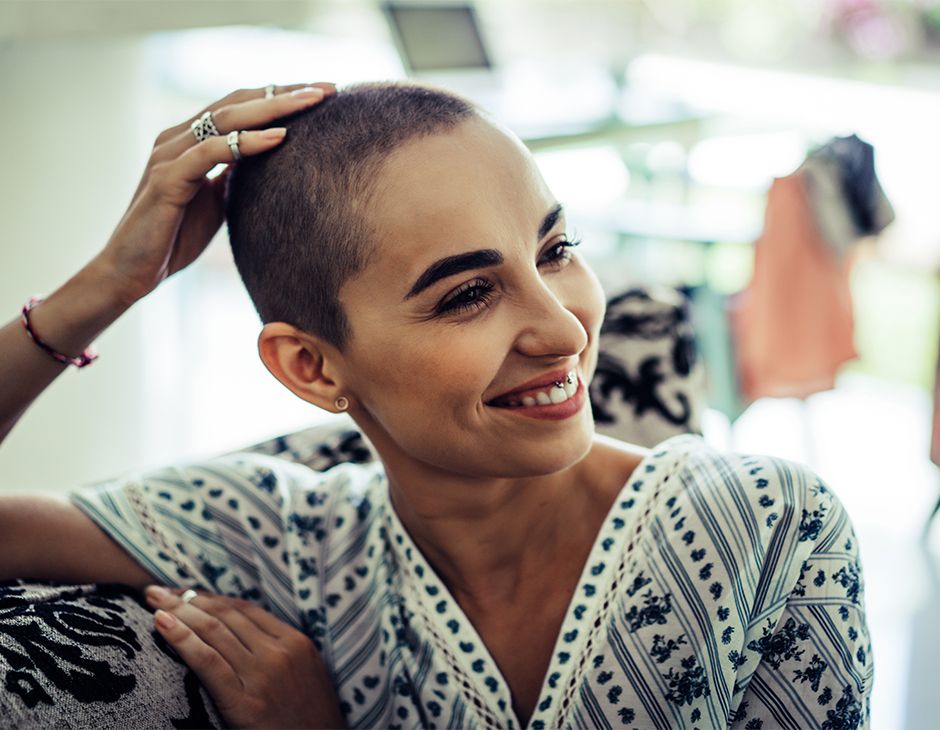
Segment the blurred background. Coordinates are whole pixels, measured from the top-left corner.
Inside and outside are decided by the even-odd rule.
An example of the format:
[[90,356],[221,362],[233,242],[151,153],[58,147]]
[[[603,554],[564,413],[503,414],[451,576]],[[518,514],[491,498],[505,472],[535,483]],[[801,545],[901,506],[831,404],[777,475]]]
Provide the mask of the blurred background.
[[[55,290],[102,248],[129,201],[156,135],[236,87],[324,80],[338,83],[413,76],[458,89],[490,109],[530,146],[610,296],[635,285],[663,285],[683,291],[705,377],[697,426],[716,447],[777,455],[809,464],[834,488],[852,515],[861,547],[875,666],[873,728],[933,728],[934,657],[940,652],[940,578],[935,561],[940,539],[927,525],[940,495],[937,466],[930,460],[940,312],[940,217],[938,209],[940,90],[940,0],[509,0],[386,6],[363,0],[121,2],[0,2],[0,247],[0,309],[12,320],[29,295]],[[327,419],[272,378],[257,356],[258,318],[241,285],[222,232],[201,259],[139,303],[93,344],[102,357],[90,368],[66,371],[32,407],[0,447],[1,489],[62,490],[134,469],[213,456]],[[788,390],[742,354],[762,342],[801,364],[824,360],[819,381]],[[807,194],[802,214],[786,205],[783,181],[798,180]],[[779,336],[773,322],[797,312]],[[852,140],[846,159],[836,138]],[[751,307],[746,323],[733,313]]]

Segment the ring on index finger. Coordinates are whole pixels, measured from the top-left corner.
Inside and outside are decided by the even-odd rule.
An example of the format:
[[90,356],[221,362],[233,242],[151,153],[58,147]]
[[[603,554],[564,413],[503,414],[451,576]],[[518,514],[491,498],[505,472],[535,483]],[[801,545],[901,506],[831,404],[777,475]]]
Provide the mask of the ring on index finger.
[[220,134],[215,124],[211,110],[205,112],[202,116],[191,124],[191,129],[197,141],[201,142],[212,136],[217,136]]
[[274,98],[275,94],[276,85],[270,84],[265,87],[264,92],[264,98],[269,99]]

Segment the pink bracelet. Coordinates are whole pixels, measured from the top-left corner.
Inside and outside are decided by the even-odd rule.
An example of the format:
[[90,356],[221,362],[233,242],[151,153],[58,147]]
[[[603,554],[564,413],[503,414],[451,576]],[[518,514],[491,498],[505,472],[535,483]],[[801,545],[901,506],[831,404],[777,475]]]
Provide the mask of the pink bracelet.
[[29,321],[28,313],[35,305],[44,299],[38,295],[33,295],[23,307],[21,313],[21,319],[24,327],[31,338],[37,345],[50,354],[53,358],[62,363],[74,365],[78,368],[82,368],[88,365],[99,356],[88,347],[79,357],[71,358],[57,351],[42,340],[39,337],[33,330]]

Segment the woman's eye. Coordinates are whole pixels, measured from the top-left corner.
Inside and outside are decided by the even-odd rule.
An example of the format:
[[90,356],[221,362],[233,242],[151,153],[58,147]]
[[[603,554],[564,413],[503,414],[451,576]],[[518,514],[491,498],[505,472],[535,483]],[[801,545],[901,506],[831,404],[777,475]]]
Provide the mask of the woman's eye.
[[564,239],[551,246],[545,253],[540,263],[557,264],[564,263],[572,258],[572,253],[571,249],[577,246],[581,243],[581,239],[573,240]]
[[[470,310],[483,310],[490,304],[493,287],[491,283],[484,280],[474,280],[463,285],[450,295],[438,305],[435,311],[437,315],[453,314]],[[572,249],[581,243],[580,239],[576,240],[562,239],[551,246],[543,255],[539,263],[559,267],[565,265],[572,257]]]
[[451,296],[440,304],[437,309],[437,314],[444,314],[473,309],[484,309],[489,302],[493,287],[489,282],[479,281],[469,282],[459,289]]

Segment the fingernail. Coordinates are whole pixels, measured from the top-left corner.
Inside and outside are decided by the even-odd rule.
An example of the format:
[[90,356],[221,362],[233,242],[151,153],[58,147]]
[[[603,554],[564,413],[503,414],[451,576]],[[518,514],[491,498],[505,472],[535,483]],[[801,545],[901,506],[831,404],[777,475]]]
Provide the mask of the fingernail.
[[304,87],[304,88],[295,90],[290,92],[291,96],[297,97],[301,97],[305,99],[310,98],[318,98],[324,95],[323,89],[316,87]]
[[171,614],[159,608],[155,613],[155,620],[158,626],[163,629],[169,629],[176,625],[176,618]]
[[157,603],[165,601],[171,594],[164,588],[157,586],[149,586],[145,589],[145,593],[148,599],[152,600]]
[[270,128],[261,132],[262,139],[267,140],[275,140],[283,138],[287,131],[285,127],[278,127],[276,128]]

